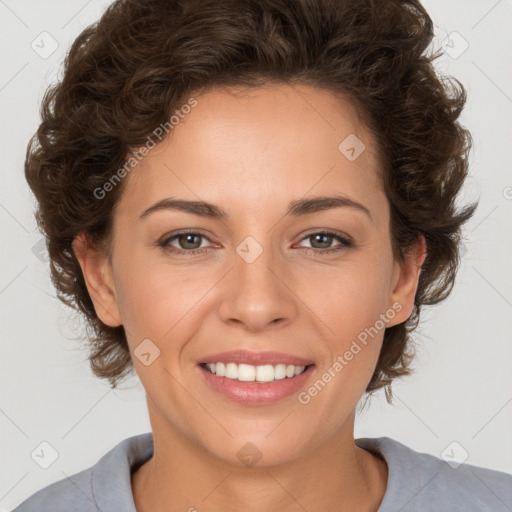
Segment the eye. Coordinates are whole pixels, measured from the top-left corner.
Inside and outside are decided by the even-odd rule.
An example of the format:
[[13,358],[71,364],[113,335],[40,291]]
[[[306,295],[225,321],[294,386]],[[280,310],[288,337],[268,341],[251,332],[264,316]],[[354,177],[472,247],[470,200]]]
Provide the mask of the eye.
[[[201,247],[203,240],[210,240],[204,234],[194,231],[185,231],[177,233],[170,237],[165,238],[157,244],[165,250],[173,253],[178,256],[188,256],[207,252],[209,247]],[[302,247],[306,252],[310,252],[323,254],[341,250],[353,246],[353,242],[341,234],[335,231],[325,230],[311,233],[302,238],[301,241],[312,239],[313,247]],[[337,246],[331,247],[332,242],[337,239],[340,243]],[[178,246],[172,245],[175,242]],[[319,244],[321,247],[314,247]]]
[[[310,233],[301,240],[303,241],[311,238],[312,247],[306,249],[308,252],[312,251],[318,253],[328,253],[341,250],[345,248],[353,247],[353,242],[338,232],[327,230]],[[337,239],[340,243],[338,246],[330,247],[334,239]],[[321,247],[314,247],[319,245]]]
[[[179,256],[184,255],[191,255],[204,252],[209,248],[205,247],[201,247],[201,239],[209,240],[206,236],[200,233],[192,231],[185,231],[176,234],[163,240],[158,245],[171,252],[175,253]],[[178,245],[177,247],[170,244],[175,241]]]

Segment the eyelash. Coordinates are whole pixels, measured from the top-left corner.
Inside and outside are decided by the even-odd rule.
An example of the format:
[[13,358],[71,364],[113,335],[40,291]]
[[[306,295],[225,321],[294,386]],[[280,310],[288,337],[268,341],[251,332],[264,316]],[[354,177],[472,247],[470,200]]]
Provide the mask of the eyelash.
[[[187,250],[182,249],[178,249],[169,245],[170,242],[183,235],[196,235],[208,239],[206,236],[198,232],[189,230],[191,231],[183,231],[165,239],[157,244],[166,251],[173,253],[179,257],[185,257],[208,251],[209,248],[203,248]],[[307,253],[323,254],[330,253],[341,250],[345,248],[349,248],[353,246],[353,242],[349,240],[335,231],[329,230],[323,230],[310,233],[305,236],[300,240],[301,242],[306,239],[320,234],[334,237],[340,241],[341,245],[331,248],[326,249],[304,248]]]

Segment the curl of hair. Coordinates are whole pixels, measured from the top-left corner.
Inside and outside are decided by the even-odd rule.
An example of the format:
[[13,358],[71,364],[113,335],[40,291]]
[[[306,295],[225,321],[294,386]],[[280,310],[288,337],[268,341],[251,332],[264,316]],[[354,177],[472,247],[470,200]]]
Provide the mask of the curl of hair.
[[366,390],[369,394],[385,386],[388,403],[392,399],[391,380],[411,373],[412,350],[411,333],[418,325],[421,306],[439,303],[451,293],[460,259],[459,252],[462,225],[475,213],[476,203],[459,210],[454,203],[467,175],[471,135],[457,120],[467,99],[460,81],[438,76],[432,62],[441,55],[427,51],[433,36],[433,22],[418,0],[202,0],[116,0],[105,11],[99,21],[82,30],[65,57],[63,78],[46,90],[41,107],[41,124],[27,146],[25,177],[38,202],[36,221],[47,242],[52,282],[61,301],[85,315],[88,330],[89,360],[93,373],[114,387],[134,368],[123,327],[109,327],[98,319],[71,243],[80,232],[86,233],[92,244],[110,251],[113,211],[123,191],[123,181],[101,199],[95,197],[94,190],[103,186],[157,127],[193,95],[219,86],[256,87],[277,83],[312,85],[351,100],[376,142],[383,173],[383,183],[391,209],[390,232],[395,258],[405,258],[407,248],[422,235],[426,239],[427,255],[420,276],[413,312],[407,321],[386,329],[379,360]]

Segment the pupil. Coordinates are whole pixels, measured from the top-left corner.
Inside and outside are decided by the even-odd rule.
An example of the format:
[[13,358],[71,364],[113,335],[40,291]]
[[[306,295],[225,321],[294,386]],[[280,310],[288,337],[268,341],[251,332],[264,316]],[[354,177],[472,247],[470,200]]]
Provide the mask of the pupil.
[[[189,238],[190,239],[198,238],[197,237],[197,235],[190,234],[189,234],[182,235],[181,239],[185,238],[185,244],[185,248],[197,248],[195,247],[188,247],[186,244],[189,243]],[[193,246],[194,242],[190,242]],[[197,245],[197,242],[196,243]],[[182,245],[183,247],[183,244]]]
[[[318,234],[313,236],[315,240],[319,238],[321,239],[322,238],[326,239],[328,241],[324,241],[324,243],[327,247],[329,246],[329,242],[332,237],[333,236],[328,235]],[[321,244],[322,244],[321,240],[320,243]]]

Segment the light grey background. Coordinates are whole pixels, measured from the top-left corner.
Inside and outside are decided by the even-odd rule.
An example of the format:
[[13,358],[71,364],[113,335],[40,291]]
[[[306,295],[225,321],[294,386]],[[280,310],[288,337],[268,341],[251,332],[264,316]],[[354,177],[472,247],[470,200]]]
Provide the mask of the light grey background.
[[[0,311],[1,315],[1,421],[0,512],[9,510],[40,488],[90,466],[122,439],[150,430],[143,389],[136,377],[115,392],[92,375],[80,343],[69,338],[79,334],[80,320],[58,301],[49,279],[48,263],[36,252],[41,239],[33,217],[34,201],[22,172],[27,142],[39,124],[39,104],[46,86],[58,77],[65,53],[82,28],[98,19],[109,0],[28,1],[0,0],[0,29],[2,65],[0,71],[1,133],[2,144],[0,209],[1,237]],[[462,199],[482,198],[475,217],[466,227],[466,252],[452,296],[440,306],[424,310],[422,325],[416,335],[418,347],[415,375],[394,383],[395,406],[387,405],[383,392],[374,397],[371,406],[357,417],[355,437],[390,436],[417,450],[443,457],[467,458],[466,462],[512,473],[512,272],[509,265],[512,260],[512,175],[510,165],[512,94],[512,2],[508,0],[456,1],[430,0],[423,2],[436,24],[436,47],[441,46],[448,35],[453,42],[437,65],[440,72],[458,77],[468,89],[469,101],[462,120],[473,132],[475,143],[471,158],[471,176]],[[47,469],[42,469],[30,456],[46,440],[58,453],[58,459]],[[51,51],[51,40],[41,32],[47,31],[59,46],[51,56],[37,54],[30,45],[37,44],[39,53]],[[470,46],[459,56],[465,41]]]

